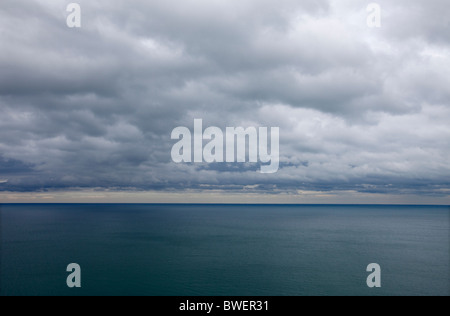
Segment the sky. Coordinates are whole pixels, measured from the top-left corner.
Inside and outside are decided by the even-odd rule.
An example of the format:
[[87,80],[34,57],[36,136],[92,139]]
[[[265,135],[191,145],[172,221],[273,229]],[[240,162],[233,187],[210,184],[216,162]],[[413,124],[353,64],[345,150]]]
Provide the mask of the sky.
[[[369,27],[367,23],[369,1],[353,0],[185,0],[181,1],[163,0],[78,0],[81,10],[81,28],[68,28],[66,21],[68,0],[1,0],[0,10],[0,203],[17,202],[260,203],[450,204],[450,7],[447,0],[385,0],[376,2],[381,7],[381,27]],[[280,168],[276,174],[260,174],[252,163],[173,163],[171,131],[180,125],[193,129],[195,119],[202,119],[204,126],[231,127],[280,127]]]

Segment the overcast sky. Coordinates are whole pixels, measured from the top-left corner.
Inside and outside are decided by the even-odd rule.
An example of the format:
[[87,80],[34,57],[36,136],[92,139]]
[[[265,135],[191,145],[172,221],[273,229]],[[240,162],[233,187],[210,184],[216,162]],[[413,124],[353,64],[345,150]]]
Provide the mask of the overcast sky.
[[[378,0],[382,10],[382,28],[369,28],[366,22],[368,1],[354,0],[162,0],[80,0],[82,28],[68,28],[66,6],[72,1],[54,0],[0,0],[0,202],[18,201],[211,202],[374,203],[417,203],[450,204],[450,8],[448,0]],[[253,164],[174,164],[171,159],[171,131],[178,126],[193,128],[194,118],[202,118],[204,126],[263,126],[280,128],[280,170],[275,174],[260,174]]]

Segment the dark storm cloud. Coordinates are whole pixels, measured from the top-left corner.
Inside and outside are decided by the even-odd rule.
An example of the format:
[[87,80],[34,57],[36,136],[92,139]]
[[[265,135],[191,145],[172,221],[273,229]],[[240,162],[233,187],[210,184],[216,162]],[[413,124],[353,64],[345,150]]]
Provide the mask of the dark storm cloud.
[[[445,195],[449,187],[450,92],[449,9],[446,1],[381,1],[383,28],[371,29],[366,26],[366,3],[350,0],[340,2],[283,0],[206,1],[79,1],[82,9],[82,28],[70,30],[65,23],[67,1],[2,0],[0,7],[0,188],[4,191],[36,191],[57,189],[88,188],[119,190],[165,190],[169,192],[189,189],[268,193],[353,190],[366,193]],[[258,174],[259,165],[195,164],[173,164],[170,158],[172,129],[178,126],[193,127],[193,118],[203,118],[205,126],[279,126],[281,132],[280,171],[273,175]]]
[[33,171],[33,170],[32,166],[25,164],[22,162],[17,160],[11,159],[6,159],[1,156],[0,157],[0,174],[5,175],[11,174],[15,174],[28,173]]

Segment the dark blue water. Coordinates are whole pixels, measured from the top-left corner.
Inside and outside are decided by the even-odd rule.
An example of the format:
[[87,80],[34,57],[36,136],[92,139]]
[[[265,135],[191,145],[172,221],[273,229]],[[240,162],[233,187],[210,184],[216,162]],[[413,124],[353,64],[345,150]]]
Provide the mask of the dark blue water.
[[[1,258],[0,295],[275,295],[450,295],[450,213],[448,207],[350,206],[282,206],[192,205],[1,205]],[[69,289],[66,284],[68,263],[78,263],[81,267],[82,289]],[[366,266],[371,263],[378,263],[381,267],[382,288],[368,289]]]

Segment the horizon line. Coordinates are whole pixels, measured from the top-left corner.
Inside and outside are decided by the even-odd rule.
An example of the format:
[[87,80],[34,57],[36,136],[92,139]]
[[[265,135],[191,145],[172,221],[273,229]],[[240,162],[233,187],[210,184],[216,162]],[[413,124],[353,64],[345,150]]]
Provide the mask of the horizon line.
[[382,203],[368,203],[370,204],[362,203],[293,203],[175,203],[150,203],[128,202],[118,203],[120,202],[10,202],[4,203],[0,202],[0,206],[5,205],[195,205],[209,205],[232,206],[425,206],[446,207],[450,207],[450,205],[440,204],[408,204],[398,203],[400,204],[390,203],[386,204]]

